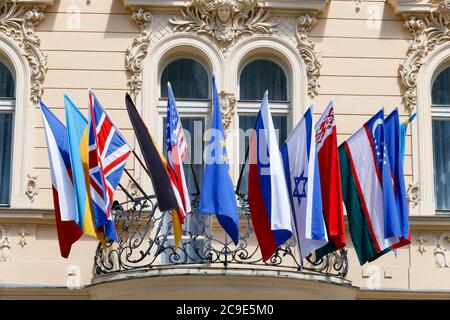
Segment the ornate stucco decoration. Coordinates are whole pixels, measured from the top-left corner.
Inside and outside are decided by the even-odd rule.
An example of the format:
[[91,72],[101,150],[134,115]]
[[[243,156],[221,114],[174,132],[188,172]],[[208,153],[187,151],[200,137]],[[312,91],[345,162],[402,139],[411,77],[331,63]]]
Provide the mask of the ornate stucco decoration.
[[450,235],[446,233],[437,233],[439,234],[435,234],[435,246],[433,251],[435,259],[435,264],[437,267],[444,268],[450,268],[450,263],[448,255],[448,251],[446,247],[446,243],[450,243]]
[[18,234],[20,237],[18,244],[23,248],[28,244],[26,239],[27,238],[25,237],[30,235],[23,226],[19,228]]
[[222,114],[222,118],[223,126],[225,133],[228,133],[230,129],[234,114],[235,114],[236,106],[236,99],[234,94],[225,92],[226,91],[222,91],[219,93],[220,101],[220,107]]
[[427,241],[425,237],[422,233],[420,233],[417,238],[417,240],[419,244],[418,249],[418,253],[419,251],[422,256],[423,254],[423,253],[427,251],[424,245],[425,241],[426,243]]
[[25,192],[27,196],[30,200],[33,203],[35,200],[35,196],[39,195],[38,194],[39,187],[37,181],[38,177],[37,175],[33,175],[27,174],[28,178],[27,185]]
[[10,255],[11,247],[9,239],[10,233],[11,228],[6,226],[0,226],[0,262],[5,262],[10,260]]
[[443,1],[438,4],[433,12],[420,16],[407,16],[405,24],[413,36],[413,38],[410,42],[407,55],[399,70],[404,87],[405,85],[404,101],[407,111],[411,114],[416,107],[417,99],[417,76],[427,56],[438,46],[450,40],[450,5],[448,1]]
[[320,72],[322,66],[320,60],[320,54],[315,51],[315,44],[309,37],[309,33],[311,29],[316,23],[316,19],[314,15],[308,14],[304,14],[298,18],[296,26],[296,33],[297,43],[298,49],[307,69],[308,83],[308,95],[312,98],[318,94],[318,90],[320,86],[318,79]]
[[139,183],[139,177],[135,177],[137,178],[134,178],[134,181],[130,179],[128,182],[127,187],[127,189],[131,196],[136,197],[140,194],[138,193],[140,193],[138,188],[136,182]]
[[133,11],[132,17],[138,25],[140,29],[140,33],[134,38],[131,46],[126,51],[126,69],[130,75],[128,82],[128,86],[131,94],[135,99],[142,87],[142,79],[143,63],[148,53],[150,42],[150,38],[152,26],[153,18],[151,13],[141,8],[139,8]]
[[212,37],[221,45],[224,50],[229,46],[235,43],[238,38],[246,34],[251,35],[257,33],[269,34],[273,33],[276,24],[271,22],[270,12],[255,0],[190,0],[184,9],[181,10],[181,17],[177,17],[171,18],[169,22],[173,27],[174,31],[191,31],[200,34],[205,34]]
[[419,203],[420,198],[419,187],[419,183],[417,182],[413,182],[415,183],[408,183],[407,194],[407,199],[409,203],[411,203],[412,208],[415,208]]
[[35,6],[28,8],[23,5],[19,5],[15,1],[0,1],[0,32],[17,43],[27,60],[30,67],[31,75],[31,98],[33,102],[37,103],[43,93],[43,83],[47,70],[47,57],[40,49],[40,40],[36,33],[36,27],[44,17],[44,13],[39,7]]

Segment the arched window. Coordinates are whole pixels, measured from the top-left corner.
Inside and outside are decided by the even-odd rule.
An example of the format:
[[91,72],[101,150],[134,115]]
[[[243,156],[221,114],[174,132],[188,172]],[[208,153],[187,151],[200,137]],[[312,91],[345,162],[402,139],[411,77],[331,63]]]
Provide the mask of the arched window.
[[178,113],[179,113],[187,142],[189,156],[185,158],[184,169],[188,186],[191,193],[197,193],[196,181],[200,189],[203,173],[203,149],[204,147],[203,134],[205,130],[205,120],[211,105],[209,100],[210,94],[210,81],[208,73],[206,69],[202,64],[195,60],[190,58],[179,58],[169,63],[162,71],[160,83],[160,101],[158,106],[159,112],[162,118],[162,130],[163,144],[160,145],[164,150],[166,156],[166,131],[167,99],[167,83],[170,82],[176,101]]
[[0,62],[0,206],[7,206],[10,202],[11,171],[12,151],[12,138],[15,102],[15,83],[13,75],[4,63]]
[[[244,135],[239,138],[239,154],[241,167],[245,160],[245,155],[249,142],[250,136],[256,120],[256,115],[260,107],[261,101],[266,90],[268,90],[268,94],[274,125],[280,145],[284,142],[287,137],[289,128],[288,124],[290,105],[288,93],[288,88],[287,75],[281,66],[277,63],[268,59],[258,59],[250,62],[243,67],[239,79],[239,99],[238,108],[240,133]],[[243,176],[240,188],[242,190],[246,190],[248,173],[248,165]]]
[[447,67],[438,74],[432,85],[432,121],[433,143],[434,171],[435,203],[437,211],[446,211],[450,210],[450,67]]

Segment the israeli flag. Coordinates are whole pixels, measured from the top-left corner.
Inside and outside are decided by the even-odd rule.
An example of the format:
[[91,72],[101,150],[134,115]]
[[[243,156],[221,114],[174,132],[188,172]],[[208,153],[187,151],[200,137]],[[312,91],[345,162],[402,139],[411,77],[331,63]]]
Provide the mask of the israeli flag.
[[313,107],[311,106],[286,140],[281,149],[286,179],[292,210],[292,217],[294,233],[302,260],[309,254],[327,244],[328,240],[325,223],[323,215],[321,190],[319,169],[317,157],[316,144],[313,121]]

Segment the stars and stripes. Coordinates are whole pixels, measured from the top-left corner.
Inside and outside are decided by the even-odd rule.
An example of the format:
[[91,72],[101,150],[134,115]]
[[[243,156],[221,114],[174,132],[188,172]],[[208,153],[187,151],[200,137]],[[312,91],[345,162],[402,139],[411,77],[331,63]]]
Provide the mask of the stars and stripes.
[[94,213],[95,227],[105,226],[104,232],[106,237],[117,241],[117,235],[114,226],[113,218],[111,214],[111,207],[113,200],[113,194],[119,183],[125,167],[126,161],[131,152],[131,149],[120,132],[114,125],[104,109],[92,91],[89,91],[89,165],[90,185],[91,195]]
[[169,82],[168,85],[168,103],[166,131],[167,135],[167,157],[168,163],[167,165],[172,187],[178,204],[178,210],[177,210],[180,223],[182,224],[186,215],[192,211],[188,189],[183,168],[183,164],[187,151],[187,145],[183,129],[176,107],[175,99]]

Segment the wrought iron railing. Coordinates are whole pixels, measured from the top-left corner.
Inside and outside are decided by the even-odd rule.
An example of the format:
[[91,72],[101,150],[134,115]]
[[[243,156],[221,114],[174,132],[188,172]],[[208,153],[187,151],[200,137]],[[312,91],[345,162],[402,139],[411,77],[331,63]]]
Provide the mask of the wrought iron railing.
[[[159,212],[155,197],[145,197],[120,204],[114,203],[113,210],[119,241],[97,246],[94,264],[94,274],[98,276],[128,271],[149,270],[166,266],[183,265],[197,265],[217,266],[225,268],[242,267],[257,268],[261,267],[312,273],[345,278],[348,271],[348,264],[347,251],[343,249],[325,257],[316,262],[313,255],[308,256],[302,264],[295,250],[295,241],[292,239],[282,246],[278,250],[267,262],[262,261],[259,248],[253,231],[246,194],[239,194],[238,199],[241,222],[241,229],[238,246],[234,246],[231,240],[227,238],[220,228],[213,228],[212,217],[195,213],[187,217],[185,228],[179,248],[175,249],[170,212]],[[193,208],[198,208],[199,196],[193,196]]]

